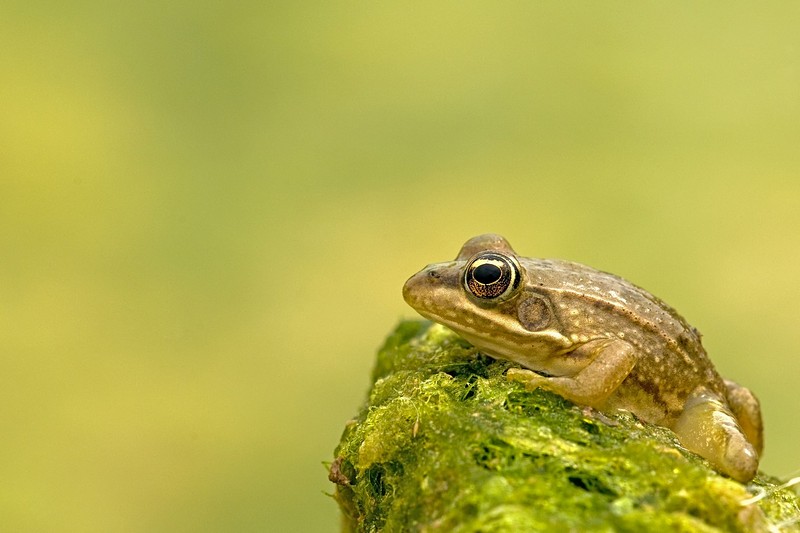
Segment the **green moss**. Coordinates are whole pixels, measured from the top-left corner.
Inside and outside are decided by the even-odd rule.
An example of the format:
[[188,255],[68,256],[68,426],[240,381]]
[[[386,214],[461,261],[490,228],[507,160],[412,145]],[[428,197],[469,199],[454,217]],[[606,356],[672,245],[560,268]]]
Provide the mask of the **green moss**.
[[347,425],[331,466],[330,479],[336,483],[335,497],[343,513],[343,529],[351,531],[392,531],[427,530],[492,532],[569,530],[592,531],[767,531],[773,525],[800,516],[798,497],[789,490],[778,490],[756,504],[742,505],[758,488],[774,491],[776,480],[758,477],[749,488],[715,473],[704,460],[682,449],[670,430],[645,424],[626,412],[610,416],[576,406],[547,391],[528,392],[502,375],[511,364],[486,357],[444,327],[421,321],[403,321],[378,353],[369,399],[356,418]]

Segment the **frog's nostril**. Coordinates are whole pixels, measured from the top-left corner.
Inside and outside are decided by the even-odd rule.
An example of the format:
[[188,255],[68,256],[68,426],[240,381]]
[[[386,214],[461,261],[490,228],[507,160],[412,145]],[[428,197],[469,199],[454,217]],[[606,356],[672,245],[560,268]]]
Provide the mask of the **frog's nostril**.
[[429,270],[428,272],[428,276],[435,279],[439,279],[441,276],[439,272],[434,270]]

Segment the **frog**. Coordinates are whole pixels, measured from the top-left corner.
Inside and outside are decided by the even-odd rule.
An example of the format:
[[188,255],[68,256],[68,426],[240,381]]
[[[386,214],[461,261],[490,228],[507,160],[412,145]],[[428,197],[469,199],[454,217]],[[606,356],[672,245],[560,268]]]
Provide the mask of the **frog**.
[[621,277],[573,261],[519,257],[505,238],[496,234],[483,234],[467,240],[453,261],[430,264],[407,280],[403,287],[403,298],[419,315],[448,327],[485,354],[511,363],[505,376],[532,391],[540,388],[557,394],[582,407],[606,414],[623,410],[648,423],[672,429],[682,447],[706,459],[719,472],[744,484],[755,477],[763,450],[763,426],[760,403],[749,389],[719,375],[702,345],[700,332],[664,301]]

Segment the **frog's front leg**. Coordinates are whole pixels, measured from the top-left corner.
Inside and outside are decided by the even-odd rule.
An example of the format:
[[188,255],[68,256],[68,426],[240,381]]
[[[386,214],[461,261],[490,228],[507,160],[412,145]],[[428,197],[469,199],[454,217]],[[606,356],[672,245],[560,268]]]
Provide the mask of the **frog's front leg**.
[[727,403],[712,392],[702,387],[690,394],[684,406],[684,410],[672,429],[673,429],[683,446],[707,459],[721,472],[740,482],[747,482],[755,476],[758,466],[758,453],[746,436]]
[[530,391],[540,387],[560,395],[574,403],[600,408],[631,372],[636,363],[637,355],[633,347],[624,341],[603,339],[588,342],[573,352],[560,356],[566,360],[572,359],[579,365],[586,365],[573,376],[545,377],[528,370],[511,368],[507,372],[507,377],[515,381],[523,382]]

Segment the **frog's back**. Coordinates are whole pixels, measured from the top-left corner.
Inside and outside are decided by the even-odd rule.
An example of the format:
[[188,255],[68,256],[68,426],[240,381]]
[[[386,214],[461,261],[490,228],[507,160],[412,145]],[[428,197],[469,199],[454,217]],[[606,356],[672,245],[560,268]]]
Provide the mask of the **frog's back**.
[[676,310],[654,295],[621,277],[578,263],[554,259],[525,259],[523,261],[528,273],[530,285],[549,289],[550,296],[567,307],[587,311],[592,308],[620,315],[630,321],[653,324],[660,334],[665,334],[675,339],[682,336],[682,343],[700,345],[700,338],[698,333]]
[[650,419],[673,418],[682,410],[685,399],[695,384],[708,386],[717,393],[724,393],[724,383],[714,369],[702,346],[699,332],[670,306],[649,292],[618,276],[580,264],[561,260],[519,258],[527,272],[529,290],[546,293],[565,332],[581,338],[620,338],[632,344],[639,353],[640,360],[622,387],[621,394],[637,394],[643,391],[652,397],[655,404],[647,414]]

